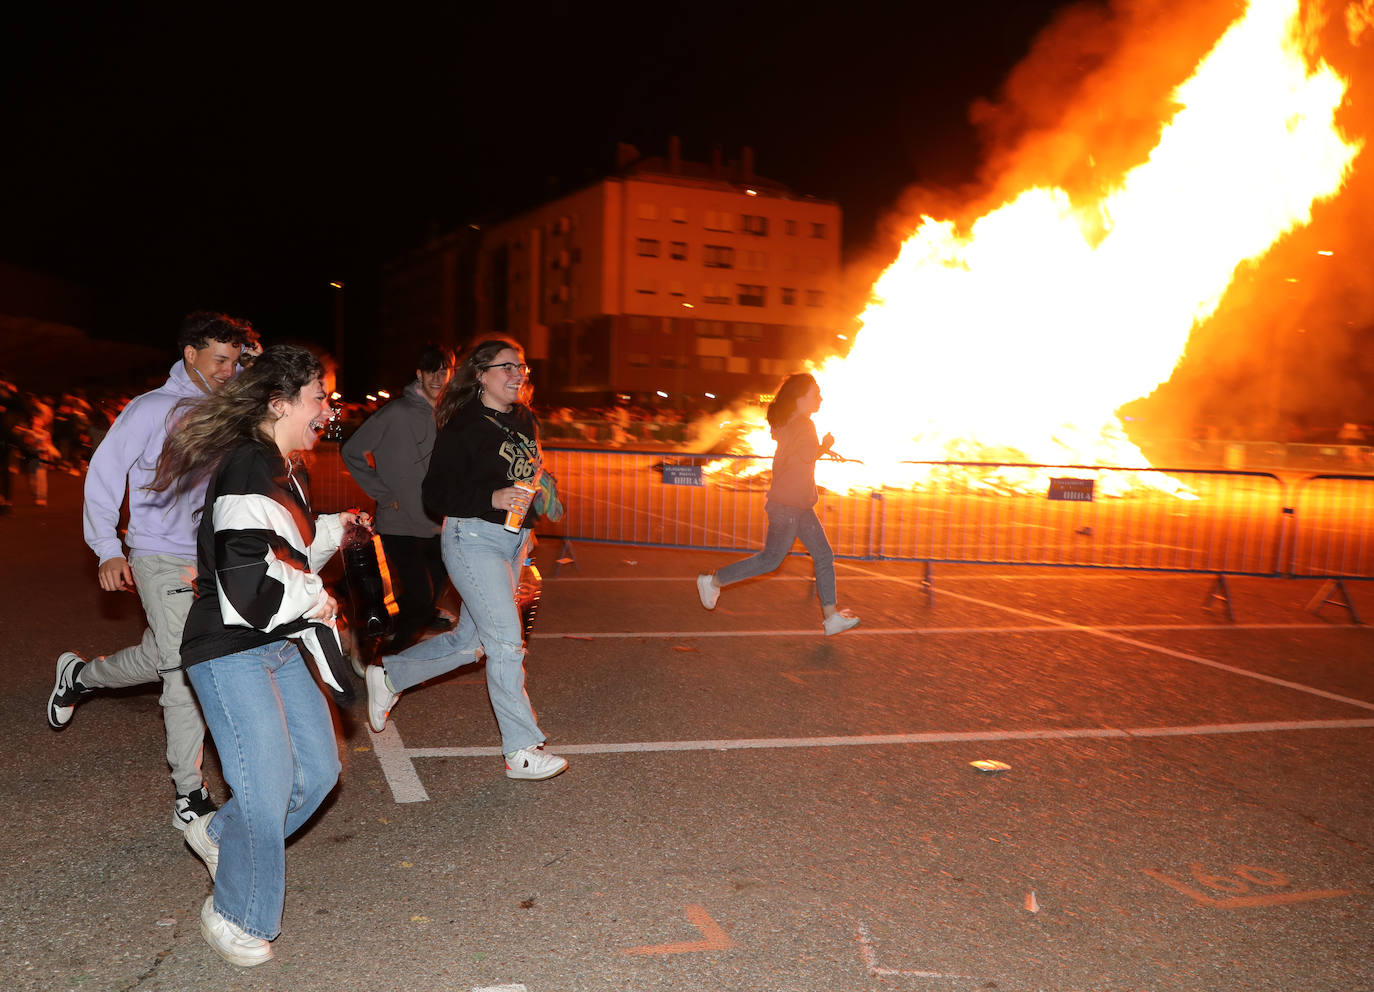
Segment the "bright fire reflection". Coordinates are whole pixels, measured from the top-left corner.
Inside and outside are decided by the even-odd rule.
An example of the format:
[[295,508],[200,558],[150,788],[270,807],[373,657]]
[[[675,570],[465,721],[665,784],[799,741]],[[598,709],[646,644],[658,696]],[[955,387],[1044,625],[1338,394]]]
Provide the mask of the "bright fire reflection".
[[[836,450],[864,464],[819,463],[817,480],[831,490],[920,484],[920,471],[897,460],[974,460],[1145,466],[1145,457],[1127,437],[1115,410],[1167,380],[1183,353],[1192,326],[1213,314],[1239,265],[1263,255],[1284,233],[1309,222],[1312,203],[1338,192],[1362,143],[1344,140],[1333,123],[1346,83],[1323,61],[1309,62],[1297,0],[1254,0],[1173,95],[1178,108],[1147,159],[1097,201],[1076,202],[1058,188],[1032,188],[977,220],[967,231],[926,216],[875,284],[851,352],[814,370],[826,399],[816,425],[837,435]],[[764,424],[747,437],[753,451],[769,455],[773,447]]]

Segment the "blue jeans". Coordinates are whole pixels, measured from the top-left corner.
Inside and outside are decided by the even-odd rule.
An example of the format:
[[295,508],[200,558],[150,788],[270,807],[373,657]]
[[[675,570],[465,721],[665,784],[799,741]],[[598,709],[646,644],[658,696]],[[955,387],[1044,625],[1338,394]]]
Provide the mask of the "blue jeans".
[[538,725],[525,688],[523,629],[514,597],[530,534],[528,528],[514,534],[482,518],[446,518],[440,536],[443,560],[450,579],[462,601],[459,620],[454,629],[418,643],[396,655],[383,657],[383,663],[394,690],[401,691],[475,661],[478,645],[485,651],[487,687],[506,753],[539,745],[546,739]]
[[336,784],[340,768],[330,709],[295,642],[284,640],[190,666],[187,672],[218,751],[222,771],[233,795],[212,818],[207,832],[220,848],[214,895],[215,910],[251,935],[272,941],[280,933],[285,891],[285,841],[305,823]]
[[820,522],[813,509],[768,503],[765,507],[769,520],[764,547],[757,554],[730,564],[715,572],[715,582],[722,587],[746,579],[770,573],[778,568],[789,552],[795,540],[799,538],[812,558],[817,594],[822,606],[835,606],[837,599],[833,552]]

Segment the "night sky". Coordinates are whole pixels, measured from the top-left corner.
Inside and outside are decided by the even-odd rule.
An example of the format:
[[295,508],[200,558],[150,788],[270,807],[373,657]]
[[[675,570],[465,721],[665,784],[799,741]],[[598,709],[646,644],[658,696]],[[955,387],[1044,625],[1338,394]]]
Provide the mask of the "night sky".
[[917,3],[741,4],[461,4],[358,10],[322,5],[310,13],[250,5],[189,9],[189,5],[35,5],[7,22],[3,42],[3,180],[8,208],[0,234],[0,259],[73,278],[92,287],[104,302],[97,333],[162,344],[186,310],[208,306],[248,317],[271,339],[330,340],[330,279],[345,279],[355,293],[349,329],[365,333],[374,318],[368,288],[381,262],[459,225],[494,220],[608,172],[620,140],[648,155],[665,155],[669,135],[682,137],[685,158],[708,162],[716,144],[728,159],[752,145],[758,174],[839,203],[845,212],[847,257],[871,249],[879,219],[910,183],[956,186],[974,176],[981,155],[968,107],[977,98],[995,98],[1003,80],[1061,4],[1045,0],[939,5]]

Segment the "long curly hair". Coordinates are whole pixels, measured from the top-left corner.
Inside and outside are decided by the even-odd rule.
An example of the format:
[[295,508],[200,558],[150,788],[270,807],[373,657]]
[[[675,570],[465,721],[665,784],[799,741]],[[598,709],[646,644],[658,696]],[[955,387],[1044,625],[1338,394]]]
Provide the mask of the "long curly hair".
[[770,432],[774,434],[791,420],[795,414],[798,403],[810,388],[817,385],[816,381],[810,373],[798,373],[787,377],[781,384],[768,408],[766,416],[770,427]]
[[154,479],[147,489],[159,493],[174,487],[181,492],[209,475],[236,444],[247,440],[260,441],[274,453],[279,451],[267,427],[274,419],[269,405],[277,399],[294,400],[305,386],[323,375],[323,366],[314,353],[304,347],[284,344],[267,348],[252,365],[214,394],[184,402],[190,407],[168,435],[159,458]]
[[[435,414],[437,425],[442,428],[461,407],[465,406],[479,395],[481,388],[478,377],[501,350],[514,349],[524,361],[524,351],[521,345],[508,337],[488,337],[475,344],[465,353],[454,374],[442,392],[436,405]],[[521,393],[520,402],[527,406],[532,396],[532,388],[527,380]]]

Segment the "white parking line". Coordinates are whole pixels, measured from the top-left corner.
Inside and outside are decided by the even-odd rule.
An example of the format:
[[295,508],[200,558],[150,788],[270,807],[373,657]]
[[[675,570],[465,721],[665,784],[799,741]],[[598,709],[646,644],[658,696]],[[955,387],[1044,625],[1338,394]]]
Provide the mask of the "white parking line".
[[[1065,622],[1052,622],[1046,624],[962,627],[893,627],[861,626],[844,632],[845,640],[860,636],[936,636],[977,634],[1098,632],[1205,631],[1224,632],[1240,630],[1296,630],[1361,631],[1365,628],[1349,625],[1337,627],[1327,623],[1249,624],[1144,624],[1082,625]],[[817,628],[794,629],[623,631],[582,631],[533,633],[531,638],[553,640],[638,639],[735,638],[793,636],[824,636],[824,630]]]
[[[1102,727],[975,731],[937,731],[891,734],[834,736],[560,744],[556,750],[563,755],[582,755],[850,747],[854,746],[909,745],[1047,740],[1124,739],[1374,728],[1374,718],[1366,719],[1286,721],[1124,728]],[[428,799],[411,762],[419,758],[487,758],[501,755],[499,746],[405,747],[393,724],[383,734],[372,737],[396,803],[423,801]],[[404,773],[393,780],[392,774],[404,765]]]
[[[1325,691],[1318,688],[1252,671],[1160,645],[1114,633],[1115,628],[1087,626],[1061,620],[1016,607],[946,590],[943,595],[1046,623],[1064,630],[1083,631],[1100,637],[1244,677],[1369,710],[1374,710],[1374,703]],[[918,580],[902,580],[913,585],[919,585]]]

